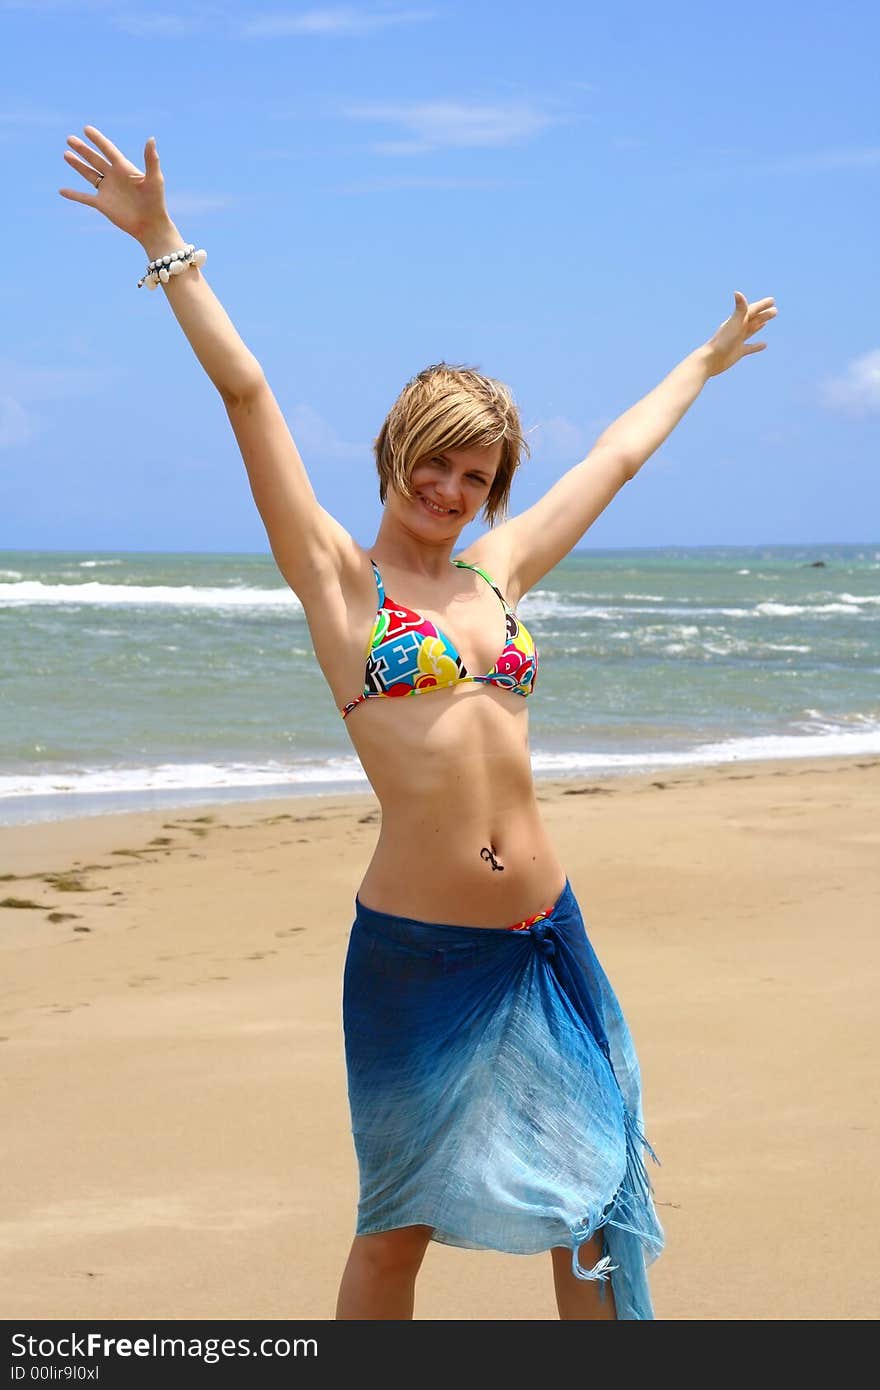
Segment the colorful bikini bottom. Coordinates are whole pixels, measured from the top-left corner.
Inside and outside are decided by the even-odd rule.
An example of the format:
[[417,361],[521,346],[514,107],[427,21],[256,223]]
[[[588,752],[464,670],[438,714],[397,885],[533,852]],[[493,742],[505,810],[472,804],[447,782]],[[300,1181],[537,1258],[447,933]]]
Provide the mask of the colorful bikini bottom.
[[530,917],[520,922],[505,928],[505,930],[516,931],[527,930],[536,923],[549,917],[553,911],[553,907],[547,907]]

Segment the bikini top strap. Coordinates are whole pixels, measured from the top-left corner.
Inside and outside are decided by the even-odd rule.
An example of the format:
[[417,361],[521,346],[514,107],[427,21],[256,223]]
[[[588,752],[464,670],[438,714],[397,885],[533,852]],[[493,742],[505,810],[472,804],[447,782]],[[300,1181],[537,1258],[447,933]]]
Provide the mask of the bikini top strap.
[[377,587],[378,597],[378,608],[381,609],[385,601],[385,595],[384,584],[379,570],[375,562],[371,557],[371,562]]
[[493,589],[508,612],[509,610],[509,604],[497,585],[488,573],[480,565],[460,560],[454,560],[453,562],[456,566],[468,568],[480,574]]

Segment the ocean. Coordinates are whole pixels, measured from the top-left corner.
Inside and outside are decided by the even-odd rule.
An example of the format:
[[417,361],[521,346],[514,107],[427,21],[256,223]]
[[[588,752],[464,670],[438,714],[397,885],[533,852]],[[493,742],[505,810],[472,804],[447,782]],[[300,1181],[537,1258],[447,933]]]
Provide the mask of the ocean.
[[[347,733],[314,657],[302,608],[268,555],[6,551],[0,553],[0,825],[89,814],[194,805],[209,802],[367,789]],[[880,753],[880,543],[595,550],[573,552],[524,597],[519,609],[539,647],[540,669],[530,720],[534,776],[583,777],[748,759]]]

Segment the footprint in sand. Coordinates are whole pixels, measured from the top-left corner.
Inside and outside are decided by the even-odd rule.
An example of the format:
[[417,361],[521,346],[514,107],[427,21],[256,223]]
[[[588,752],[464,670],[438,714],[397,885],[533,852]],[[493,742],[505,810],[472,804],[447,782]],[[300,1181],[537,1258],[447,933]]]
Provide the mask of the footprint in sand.
[[181,822],[181,827],[187,830],[192,834],[202,838],[206,837],[209,832],[208,825],[213,826],[215,819],[213,816],[194,818],[193,822]]
[[43,876],[45,881],[57,892],[68,892],[85,893],[105,890],[106,885],[99,885],[91,887],[85,883],[79,875],[67,873],[47,874]]
[[279,930],[273,934],[277,937],[285,937],[305,930],[305,928],[300,926],[295,926]]
[[200,837],[205,837],[208,833],[207,825],[215,826],[215,816],[205,816],[189,819],[182,819],[174,823],[163,823],[162,828],[177,831],[186,830],[190,833]]

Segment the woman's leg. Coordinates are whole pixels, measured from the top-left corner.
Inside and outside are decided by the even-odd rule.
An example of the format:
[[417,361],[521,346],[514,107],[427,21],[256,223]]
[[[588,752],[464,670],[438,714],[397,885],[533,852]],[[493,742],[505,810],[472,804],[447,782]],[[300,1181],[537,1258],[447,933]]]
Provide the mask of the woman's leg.
[[[578,1279],[572,1272],[572,1249],[565,1247],[556,1247],[551,1250],[556,1298],[560,1320],[616,1320],[617,1316],[610,1277],[603,1282]],[[601,1232],[580,1247],[579,1262],[582,1268],[589,1268],[604,1256]]]
[[425,1225],[416,1225],[374,1234],[355,1237],[343,1275],[339,1291],[336,1314],[336,1320],[411,1320],[413,1316],[415,1282],[433,1227]]

